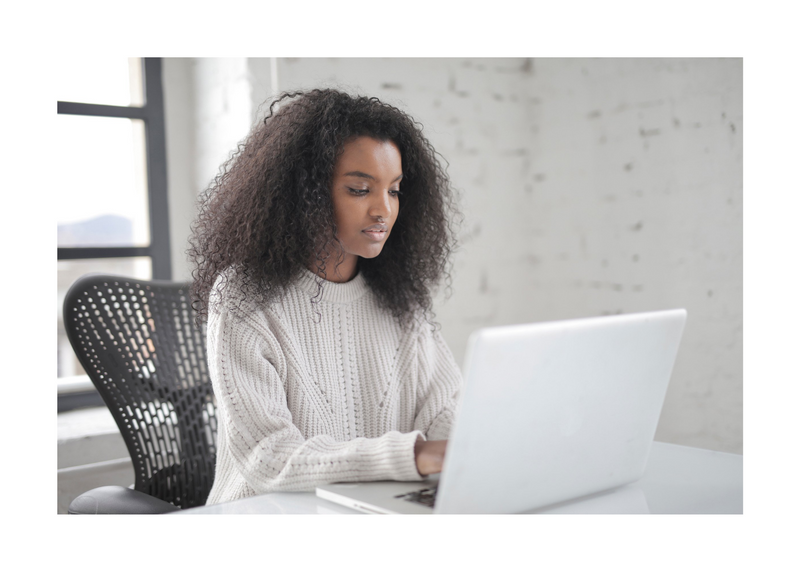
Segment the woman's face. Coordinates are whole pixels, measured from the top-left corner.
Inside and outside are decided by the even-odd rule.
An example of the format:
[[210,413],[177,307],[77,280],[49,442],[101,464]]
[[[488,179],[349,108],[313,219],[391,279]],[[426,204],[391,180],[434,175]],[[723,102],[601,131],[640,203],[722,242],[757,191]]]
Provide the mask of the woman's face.
[[338,237],[344,247],[344,260],[336,273],[326,268],[327,279],[336,282],[346,282],[355,276],[358,257],[373,258],[379,255],[390,234],[399,212],[399,190],[402,177],[402,161],[400,151],[392,141],[380,141],[362,135],[347,142],[335,165],[331,192]]

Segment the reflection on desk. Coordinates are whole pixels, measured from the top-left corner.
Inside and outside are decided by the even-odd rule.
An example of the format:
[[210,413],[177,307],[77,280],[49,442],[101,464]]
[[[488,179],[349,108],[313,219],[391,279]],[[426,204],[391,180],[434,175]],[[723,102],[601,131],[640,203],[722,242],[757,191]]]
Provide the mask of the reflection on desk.
[[[645,475],[639,481],[619,488],[534,511],[538,514],[743,514],[743,456],[658,442],[654,442]],[[180,511],[171,514],[361,514],[354,510],[317,497],[314,492],[296,493],[271,493],[231,502]]]

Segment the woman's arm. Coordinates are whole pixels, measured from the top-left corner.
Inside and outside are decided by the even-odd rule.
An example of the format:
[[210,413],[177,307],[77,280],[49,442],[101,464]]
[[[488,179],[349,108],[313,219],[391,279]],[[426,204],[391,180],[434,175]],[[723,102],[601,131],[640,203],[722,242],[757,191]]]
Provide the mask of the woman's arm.
[[360,438],[340,443],[327,434],[304,439],[289,410],[283,381],[288,374],[287,362],[280,344],[263,319],[231,309],[210,312],[208,328],[208,359],[221,422],[221,431],[225,431],[226,445],[233,459],[234,469],[240,473],[257,494],[284,490],[312,490],[316,485],[331,482],[389,480],[417,480],[421,478],[416,465],[415,445],[422,432],[416,431],[406,434],[394,431],[374,439]]
[[423,432],[429,441],[447,440],[453,423],[462,382],[462,376],[450,350],[440,332],[434,330],[429,326],[424,326],[420,334],[419,341],[419,380],[417,401],[418,407],[414,428]]

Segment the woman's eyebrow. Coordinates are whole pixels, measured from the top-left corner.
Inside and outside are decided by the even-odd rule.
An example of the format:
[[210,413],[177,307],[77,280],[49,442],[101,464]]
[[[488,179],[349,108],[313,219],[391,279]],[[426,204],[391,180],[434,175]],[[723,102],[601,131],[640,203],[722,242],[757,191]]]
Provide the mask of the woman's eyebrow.
[[[345,173],[344,176],[351,176],[369,179],[371,180],[375,180],[374,177],[366,173],[359,171],[350,171],[352,172]],[[397,177],[391,182],[395,182],[403,178],[402,172],[398,177]]]

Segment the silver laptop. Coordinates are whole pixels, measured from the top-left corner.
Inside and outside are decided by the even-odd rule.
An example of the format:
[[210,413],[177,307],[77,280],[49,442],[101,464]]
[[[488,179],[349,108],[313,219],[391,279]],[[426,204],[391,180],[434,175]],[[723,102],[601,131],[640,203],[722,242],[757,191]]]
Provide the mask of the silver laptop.
[[331,484],[317,487],[317,496],[369,513],[508,513],[529,512],[631,483],[643,476],[686,319],[686,310],[674,310],[541,323],[486,328],[475,331],[468,340],[464,370],[464,385],[442,472],[421,482],[380,482]]

